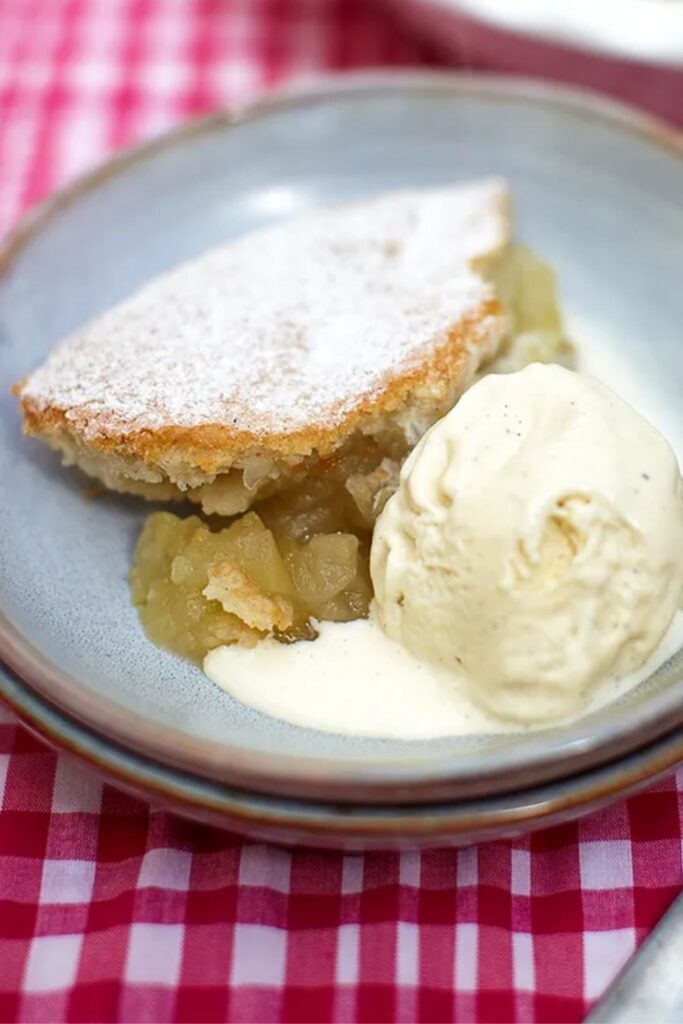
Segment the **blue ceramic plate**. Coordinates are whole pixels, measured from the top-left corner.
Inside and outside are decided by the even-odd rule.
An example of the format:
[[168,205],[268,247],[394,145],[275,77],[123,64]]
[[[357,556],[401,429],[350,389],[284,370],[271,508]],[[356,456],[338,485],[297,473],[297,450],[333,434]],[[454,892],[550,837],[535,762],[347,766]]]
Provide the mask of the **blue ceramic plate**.
[[0,678],[0,695],[40,738],[65,751],[126,790],[187,817],[259,839],[295,845],[348,849],[383,849],[466,845],[491,839],[515,836],[530,830],[562,823],[601,809],[616,798],[631,794],[669,771],[683,758],[683,728],[612,762],[561,780],[508,793],[469,799],[393,805],[296,799],[252,792],[175,769],[146,758],[102,736],[57,710],[7,670]]
[[333,82],[306,94],[286,95],[233,116],[225,113],[193,124],[117,159],[42,207],[9,239],[0,255],[0,434],[0,657],[31,691],[95,733],[159,764],[259,792],[382,804],[498,793],[544,783],[620,756],[683,724],[683,676],[678,658],[626,701],[568,726],[526,736],[407,742],[344,738],[292,727],[243,707],[212,685],[199,670],[148,643],[132,608],[126,578],[136,537],[149,505],[109,495],[95,501],[84,498],[84,477],[61,468],[54,454],[22,436],[8,385],[35,366],[57,339],[164,269],[223,239],[312,207],[401,186],[438,184],[495,173],[508,177],[516,198],[520,233],[558,269],[566,303],[617,336],[625,359],[637,365],[645,386],[675,411],[682,387],[683,150],[679,140],[633,113],[578,94],[467,76],[402,74]]

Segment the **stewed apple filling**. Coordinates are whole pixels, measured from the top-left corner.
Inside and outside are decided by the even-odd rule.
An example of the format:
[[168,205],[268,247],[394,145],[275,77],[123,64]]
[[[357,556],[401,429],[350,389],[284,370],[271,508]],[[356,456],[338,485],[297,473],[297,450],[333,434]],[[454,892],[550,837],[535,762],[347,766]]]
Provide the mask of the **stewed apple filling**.
[[[284,643],[316,637],[314,620],[347,621],[367,616],[372,593],[368,568],[371,526],[383,503],[396,486],[399,461],[383,455],[376,440],[364,439],[337,459],[329,460],[286,492],[258,504],[257,511],[250,511],[227,524],[216,517],[181,517],[164,511],[149,516],[140,538],[131,575],[133,598],[147,632],[153,641],[197,661],[217,645],[237,642],[249,645],[268,635]],[[397,441],[390,448],[397,455]]]

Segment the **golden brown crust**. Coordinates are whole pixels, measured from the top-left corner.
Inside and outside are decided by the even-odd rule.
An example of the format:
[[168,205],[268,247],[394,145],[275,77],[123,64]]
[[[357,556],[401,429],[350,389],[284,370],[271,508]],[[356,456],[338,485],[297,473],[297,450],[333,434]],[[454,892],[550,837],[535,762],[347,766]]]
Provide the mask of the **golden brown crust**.
[[224,516],[237,513],[325,459],[356,435],[403,434],[409,446],[457,401],[482,363],[496,354],[507,320],[483,271],[510,240],[509,191],[501,180],[484,180],[445,188],[395,192],[338,207],[246,235],[150,281],[135,294],[65,339],[36,371],[16,386],[26,430],[60,451],[66,464],[75,464],[111,488],[168,500],[183,494]]
[[313,423],[302,429],[265,434],[236,430],[231,423],[209,423],[185,427],[169,425],[155,430],[97,433],[90,430],[91,418],[88,408],[66,410],[51,404],[42,407],[28,394],[24,394],[24,380],[11,389],[20,399],[25,433],[39,437],[58,448],[65,447],[59,440],[70,439],[105,455],[114,454],[121,460],[142,464],[162,473],[160,479],[169,478],[164,466],[184,466],[209,478],[250,457],[264,455],[293,466],[314,453],[324,457],[333,451],[355,431],[371,428],[374,423],[391,418],[415,404],[438,408],[447,396],[474,371],[482,358],[493,350],[504,329],[504,315],[498,299],[489,298],[454,325],[442,342],[430,346],[421,361],[415,356],[387,376],[372,394],[359,395],[354,407],[330,416],[328,423]]

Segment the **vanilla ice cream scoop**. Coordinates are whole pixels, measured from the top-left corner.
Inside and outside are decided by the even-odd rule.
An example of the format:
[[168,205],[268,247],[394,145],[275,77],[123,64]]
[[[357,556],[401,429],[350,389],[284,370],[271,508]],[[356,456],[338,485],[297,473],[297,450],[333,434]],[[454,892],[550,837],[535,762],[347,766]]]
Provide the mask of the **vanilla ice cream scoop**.
[[666,440],[633,409],[600,382],[553,365],[534,364],[515,374],[485,376],[426,434],[404,465],[399,490],[388,502],[375,528],[371,558],[377,617],[385,632],[421,658],[447,666],[464,677],[472,698],[499,716],[530,723],[581,712],[591,687],[603,678],[636,670],[656,648],[674,615],[683,591],[683,485],[675,455]]

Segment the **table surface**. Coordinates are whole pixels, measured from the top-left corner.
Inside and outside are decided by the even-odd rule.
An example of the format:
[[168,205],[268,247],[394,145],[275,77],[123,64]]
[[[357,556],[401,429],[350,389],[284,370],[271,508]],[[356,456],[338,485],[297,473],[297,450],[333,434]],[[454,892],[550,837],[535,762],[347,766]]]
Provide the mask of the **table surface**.
[[[7,712],[0,715],[0,1019],[41,1021],[86,1020],[579,1021],[683,886],[681,826],[683,773],[592,818],[520,839],[463,850],[354,855],[289,851],[250,843],[167,815],[114,790],[34,740]],[[0,0],[0,231],[12,225],[24,208],[119,147],[166,129],[186,117],[245,100],[296,76],[326,69],[438,63],[438,57],[367,0]]]

